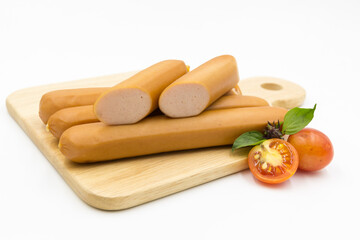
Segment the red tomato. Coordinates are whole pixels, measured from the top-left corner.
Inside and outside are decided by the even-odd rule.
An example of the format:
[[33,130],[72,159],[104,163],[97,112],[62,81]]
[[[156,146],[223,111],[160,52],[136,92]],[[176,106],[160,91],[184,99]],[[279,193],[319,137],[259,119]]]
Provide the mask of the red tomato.
[[248,161],[249,167],[254,176],[259,180],[263,182],[272,184],[279,183],[283,182],[290,178],[296,171],[298,167],[299,162],[299,158],[296,149],[289,143],[283,140],[279,139],[269,139],[258,145],[252,148],[248,156]]
[[333,146],[329,138],[323,133],[315,129],[309,128],[305,128],[297,133],[289,136],[288,141],[294,146],[297,151],[299,155],[299,169],[307,171],[316,171],[322,169],[328,165],[332,161],[334,153]]

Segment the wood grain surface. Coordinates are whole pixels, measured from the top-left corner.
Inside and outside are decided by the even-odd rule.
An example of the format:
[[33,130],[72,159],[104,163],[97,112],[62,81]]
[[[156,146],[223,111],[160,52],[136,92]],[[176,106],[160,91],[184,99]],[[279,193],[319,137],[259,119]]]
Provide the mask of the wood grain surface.
[[[106,87],[114,85],[131,76],[136,72],[125,73],[41,86],[19,90],[9,95],[6,102],[9,113],[25,132],[73,190],[84,202],[96,208],[107,210],[119,210],[128,208],[160,198],[216,179],[242,170],[247,168],[247,158],[248,148],[232,153],[231,146],[219,147],[182,151],[145,156],[92,164],[77,164],[66,159],[60,152],[57,146],[58,140],[46,131],[45,127],[38,116],[38,107],[41,96],[46,92],[59,89],[87,87]],[[290,82],[280,79],[264,77],[257,77],[241,81],[239,85],[244,95],[250,95],[262,97],[274,105],[289,108],[301,105],[305,97],[305,91],[299,86]]]

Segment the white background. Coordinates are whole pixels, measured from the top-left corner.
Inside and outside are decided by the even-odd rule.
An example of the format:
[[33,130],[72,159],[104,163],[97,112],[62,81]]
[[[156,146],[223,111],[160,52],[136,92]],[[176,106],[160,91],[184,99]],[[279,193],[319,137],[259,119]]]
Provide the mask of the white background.
[[[194,1],[41,1],[0,0],[0,94],[1,98],[0,151],[0,239],[228,239],[353,239],[358,236],[360,208],[359,185],[359,142],[360,22],[360,1],[314,1],[259,1]],[[268,186],[256,182],[248,170],[124,211],[107,212],[92,208],[78,198],[36,147],[7,113],[4,100],[13,91],[27,87],[142,69],[158,61],[171,58],[182,59],[193,68],[220,54],[233,54],[237,60],[241,78],[265,75],[287,79],[302,85],[308,93],[303,107],[312,107],[315,102],[318,106],[311,127],[319,129],[329,136],[335,148],[335,159],[325,170],[315,173],[298,173],[287,182],[277,186]]]

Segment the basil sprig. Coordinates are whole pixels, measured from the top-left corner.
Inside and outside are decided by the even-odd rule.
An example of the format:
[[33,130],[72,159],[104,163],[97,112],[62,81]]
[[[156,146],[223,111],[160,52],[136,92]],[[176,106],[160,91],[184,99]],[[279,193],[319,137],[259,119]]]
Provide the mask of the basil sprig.
[[[282,123],[280,127],[282,135],[290,135],[294,134],[298,132],[307,126],[311,121],[313,119],[315,110],[317,105],[315,104],[313,108],[299,108],[297,107],[292,109],[287,112]],[[232,148],[233,151],[240,148],[250,146],[254,146],[259,144],[266,140],[264,134],[258,131],[251,131],[243,134],[238,137],[234,142]]]

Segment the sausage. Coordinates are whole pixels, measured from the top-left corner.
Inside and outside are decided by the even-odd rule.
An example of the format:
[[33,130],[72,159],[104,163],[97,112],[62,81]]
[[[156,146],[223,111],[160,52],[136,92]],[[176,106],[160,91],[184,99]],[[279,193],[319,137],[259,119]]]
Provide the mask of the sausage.
[[86,106],[81,106],[66,108],[60,110],[55,113],[50,117],[46,126],[46,129],[50,131],[51,134],[57,138],[59,138],[65,130],[73,126],[88,123],[98,122],[99,121],[95,115],[93,109],[93,105],[84,105]]
[[282,121],[287,111],[286,109],[275,107],[255,107],[253,108],[240,108],[213,110],[206,111],[199,115],[194,117],[172,119],[163,115],[148,117],[136,124],[126,125],[110,126],[100,122],[78,125],[70,128],[63,133],[59,142],[59,148],[66,158],[75,162],[82,163],[104,161],[151,154],[174,151],[232,144],[237,137],[245,132],[253,130],[262,130],[265,126],[267,121]]
[[[47,124],[47,128],[56,138],[60,138],[60,137],[65,130],[73,126],[88,123],[99,122],[93,111],[93,105],[85,105],[87,106],[82,106],[67,108],[60,110],[52,115],[49,119]],[[206,110],[224,109],[229,108],[245,107],[249,107],[268,106],[267,102],[261,98],[249,96],[230,95],[228,96],[224,96],[220,98],[207,108]],[[163,114],[159,111],[154,111],[151,115],[158,115]]]
[[65,108],[77,106],[88,105],[93,104],[100,95],[102,93],[109,88],[79,88],[77,89],[71,89],[57,90],[49,92],[43,95],[40,101],[39,108],[39,116],[45,125],[46,124],[50,116],[59,110]]
[[166,88],[162,93],[159,100],[159,108],[165,115],[174,118],[194,116],[199,114],[220,97],[237,85],[239,79],[236,61],[234,57],[229,55],[223,55],[212,59],[180,78]]
[[217,100],[205,110],[209,110],[222,109],[233,108],[252,107],[269,106],[269,103],[265,100],[261,98],[253,96],[248,96],[240,95],[242,96],[234,95],[226,95],[228,96],[223,96]]
[[158,100],[161,93],[166,87],[186,73],[187,73],[187,68],[184,62],[179,60],[166,60],[153,65],[146,69],[141,71],[128,79],[107,90],[99,96],[94,105],[94,112],[98,119],[104,123],[109,125],[130,124],[135,123],[146,117],[148,115],[158,107]]

